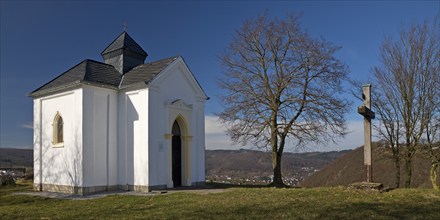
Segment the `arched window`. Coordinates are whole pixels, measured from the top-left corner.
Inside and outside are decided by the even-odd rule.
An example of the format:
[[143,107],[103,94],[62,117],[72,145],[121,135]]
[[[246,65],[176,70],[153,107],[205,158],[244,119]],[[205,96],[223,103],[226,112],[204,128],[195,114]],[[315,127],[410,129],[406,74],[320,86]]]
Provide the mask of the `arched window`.
[[176,136],[180,136],[181,134],[180,127],[177,121],[174,121],[172,129],[172,134]]
[[63,120],[60,114],[57,111],[57,115],[56,113],[53,124],[53,144],[58,145],[62,144],[64,140],[63,135]]

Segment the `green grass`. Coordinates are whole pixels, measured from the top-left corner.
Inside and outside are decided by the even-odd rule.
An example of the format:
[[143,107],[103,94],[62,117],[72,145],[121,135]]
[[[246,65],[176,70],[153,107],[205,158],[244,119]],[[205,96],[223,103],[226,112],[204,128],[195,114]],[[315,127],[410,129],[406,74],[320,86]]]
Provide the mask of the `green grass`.
[[25,195],[16,195],[12,193],[32,190],[30,185],[19,185],[15,187],[0,187],[0,219],[131,219],[135,218],[158,219],[440,219],[440,193],[427,189],[399,189],[384,193],[376,193],[352,190],[344,188],[284,189],[264,188],[229,188],[225,192],[208,194],[199,194],[184,192],[151,196],[140,196],[114,195],[98,199],[84,200],[76,200],[54,199]]

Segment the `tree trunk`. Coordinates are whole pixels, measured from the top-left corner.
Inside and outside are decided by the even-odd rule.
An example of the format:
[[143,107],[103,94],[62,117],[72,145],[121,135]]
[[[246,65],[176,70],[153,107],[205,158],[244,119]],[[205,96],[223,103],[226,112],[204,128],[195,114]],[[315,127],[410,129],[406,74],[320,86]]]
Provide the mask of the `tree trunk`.
[[395,188],[399,188],[400,186],[400,159],[397,157],[394,158],[394,159],[396,171],[395,180]]
[[412,163],[411,158],[406,158],[405,161],[405,167],[406,175],[405,184],[405,188],[410,188],[411,186],[412,170]]
[[272,157],[272,161],[273,175],[274,175],[272,184],[271,185],[277,188],[281,188],[285,186],[282,179],[281,166],[281,155],[282,157],[284,139],[282,137],[280,145],[278,142],[277,125],[278,127],[276,112],[274,112],[271,117],[271,135]]
[[430,178],[433,188],[433,189],[438,191],[439,190],[439,186],[437,182],[437,170],[439,166],[439,163],[433,162],[431,163],[430,174]]
[[273,186],[278,188],[285,187],[285,184],[283,183],[281,171],[281,155],[277,152],[272,151],[272,161],[273,175],[274,175],[272,184]]

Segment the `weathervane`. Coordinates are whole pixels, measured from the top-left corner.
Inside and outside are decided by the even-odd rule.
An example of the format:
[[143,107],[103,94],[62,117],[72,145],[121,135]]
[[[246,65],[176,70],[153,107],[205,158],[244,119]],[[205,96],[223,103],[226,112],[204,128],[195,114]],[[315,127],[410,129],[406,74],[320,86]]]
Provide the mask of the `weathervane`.
[[371,139],[371,120],[375,118],[375,114],[371,109],[371,86],[372,85],[368,84],[363,86],[363,92],[362,96],[363,100],[363,105],[359,106],[358,109],[358,113],[364,116],[364,164],[366,167],[366,182],[372,182],[372,159],[371,154],[372,156]]

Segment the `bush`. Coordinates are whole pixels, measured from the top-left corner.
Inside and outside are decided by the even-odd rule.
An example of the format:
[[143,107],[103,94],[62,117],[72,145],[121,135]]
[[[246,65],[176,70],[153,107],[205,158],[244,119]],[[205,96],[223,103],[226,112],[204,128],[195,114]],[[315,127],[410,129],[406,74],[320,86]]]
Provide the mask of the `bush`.
[[15,182],[12,176],[13,175],[7,174],[2,174],[4,175],[0,175],[0,186],[5,186],[10,185],[15,186]]

